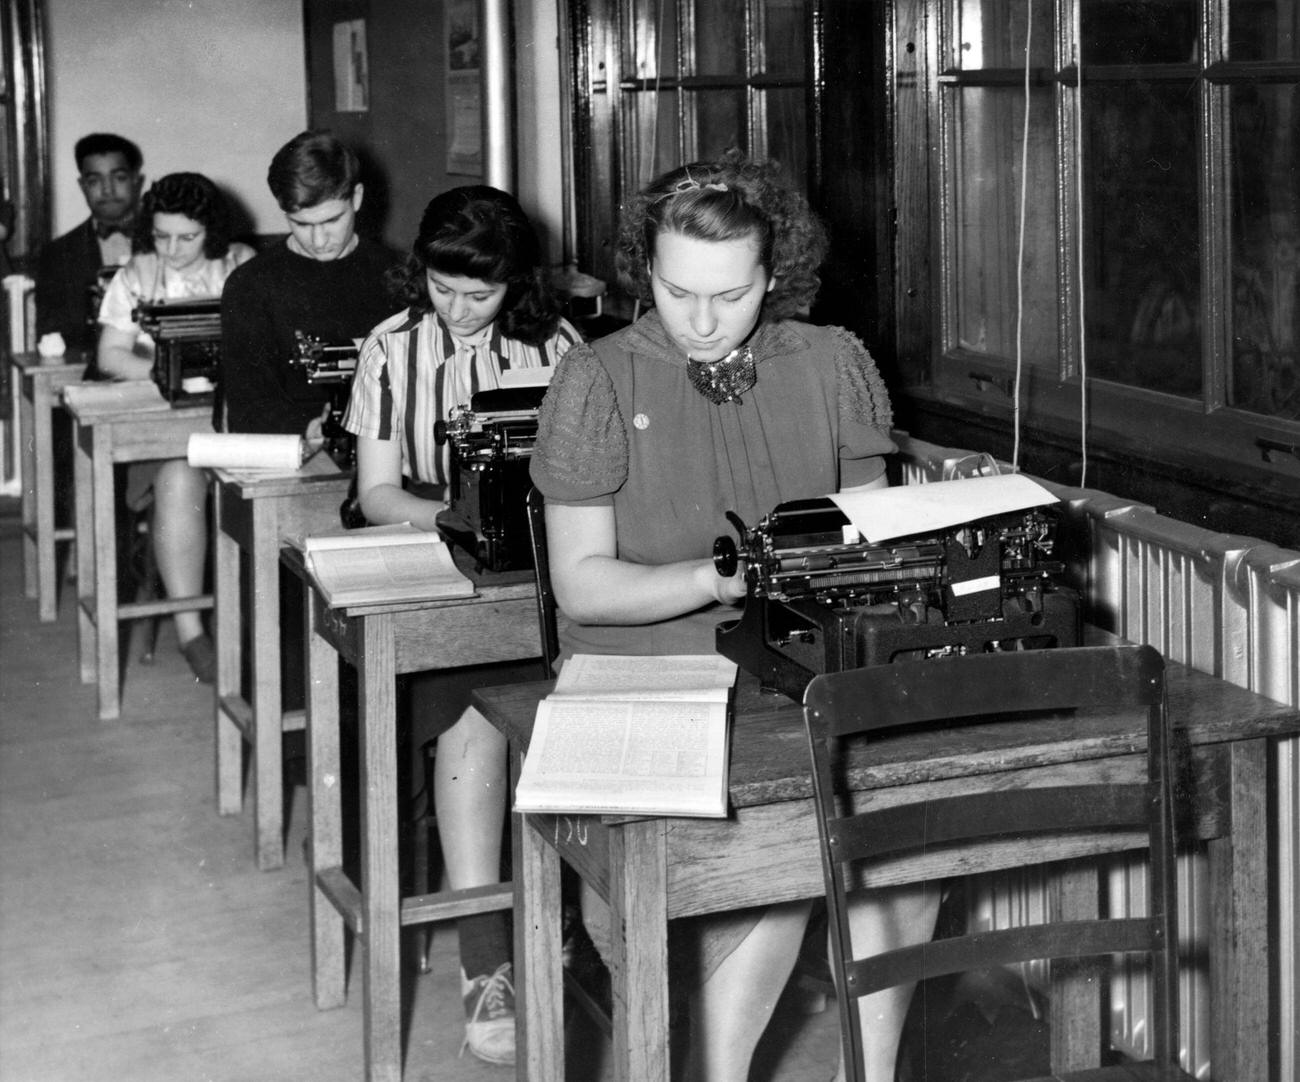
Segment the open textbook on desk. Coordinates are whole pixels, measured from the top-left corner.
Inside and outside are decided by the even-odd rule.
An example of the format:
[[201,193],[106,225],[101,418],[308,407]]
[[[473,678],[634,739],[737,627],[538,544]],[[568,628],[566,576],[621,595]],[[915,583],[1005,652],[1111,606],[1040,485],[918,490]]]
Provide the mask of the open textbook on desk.
[[727,810],[729,696],[736,676],[736,664],[718,655],[630,656],[576,655],[565,663],[553,693],[539,704],[532,736],[515,793],[515,810],[525,812],[726,817]]
[[456,566],[444,540],[438,534],[402,524],[323,532],[302,537],[285,537],[285,541],[302,551],[310,576],[330,607],[421,601],[472,596],[475,592],[474,585]]

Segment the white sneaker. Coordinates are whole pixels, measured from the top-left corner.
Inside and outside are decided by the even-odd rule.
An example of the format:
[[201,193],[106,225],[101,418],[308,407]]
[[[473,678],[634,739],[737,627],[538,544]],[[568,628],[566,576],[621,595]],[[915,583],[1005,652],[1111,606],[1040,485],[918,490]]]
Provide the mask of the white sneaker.
[[512,963],[506,962],[491,974],[480,975],[470,980],[461,973],[461,985],[467,1020],[464,1040],[459,1053],[463,1056],[466,1047],[476,1057],[489,1064],[509,1066],[514,1065],[516,1057],[515,1022],[515,997],[512,980]]

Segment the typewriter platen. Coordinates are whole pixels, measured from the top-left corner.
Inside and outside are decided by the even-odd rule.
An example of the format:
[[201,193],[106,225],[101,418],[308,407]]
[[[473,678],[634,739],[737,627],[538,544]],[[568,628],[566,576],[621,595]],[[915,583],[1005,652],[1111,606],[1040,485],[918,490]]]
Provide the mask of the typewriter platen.
[[858,536],[834,502],[824,498],[782,504],[752,529],[744,529],[739,543],[721,537],[714,549],[719,573],[733,574],[739,559],[746,563],[747,593],[741,619],[719,625],[716,648],[767,685],[798,699],[815,675],[907,659],[962,653],[1078,645],[1081,628],[1077,594],[1062,583],[1064,564],[1054,560],[1056,513],[1045,507],[994,516],[935,532],[877,543],[844,539]]
[[152,376],[164,397],[175,406],[203,405],[212,401],[218,376],[221,340],[220,301],[216,298],[189,301],[165,301],[140,304],[134,314],[135,321],[154,339],[155,349]]
[[529,570],[533,563],[525,500],[530,486],[529,467],[536,439],[538,409],[546,388],[539,385],[483,391],[473,395],[470,405],[457,407],[448,422],[440,422],[435,432],[439,444],[450,443],[450,503],[441,525],[451,541],[472,554],[481,566],[493,571]]
[[296,329],[294,354],[289,361],[291,367],[303,372],[309,385],[324,387],[328,393],[329,413],[322,426],[326,452],[342,470],[355,467],[355,439],[342,425],[359,356],[359,344],[355,341],[326,342]]

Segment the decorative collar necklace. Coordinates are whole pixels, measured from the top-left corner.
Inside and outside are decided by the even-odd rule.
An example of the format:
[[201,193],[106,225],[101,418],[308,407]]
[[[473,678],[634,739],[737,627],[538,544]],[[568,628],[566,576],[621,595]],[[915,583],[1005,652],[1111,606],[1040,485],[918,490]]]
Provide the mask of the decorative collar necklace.
[[698,361],[687,357],[687,373],[691,383],[698,392],[716,405],[731,402],[740,403],[742,395],[750,390],[756,383],[756,370],[753,351],[749,345],[744,345],[722,358],[711,362]]

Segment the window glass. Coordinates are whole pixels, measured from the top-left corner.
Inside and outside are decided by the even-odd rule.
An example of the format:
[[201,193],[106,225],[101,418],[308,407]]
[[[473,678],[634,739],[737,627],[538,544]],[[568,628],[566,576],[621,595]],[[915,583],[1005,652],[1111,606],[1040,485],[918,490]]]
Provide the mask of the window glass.
[[1229,34],[1228,59],[1236,61],[1296,61],[1300,56],[1300,4],[1293,0],[1242,0],[1233,4],[1229,13]]
[[1044,89],[1032,92],[1023,270],[1020,261],[1019,231],[1024,94],[1020,88],[966,88],[959,93],[955,121],[954,184],[956,266],[954,282],[957,344],[963,348],[1006,358],[1015,356],[1017,336],[1016,298],[1018,277],[1024,288],[1020,336],[1023,359],[1055,367],[1058,363],[1056,206],[1051,92]]
[[772,74],[792,74],[801,79],[805,68],[807,3],[803,0],[763,0],[763,37],[765,54],[762,70]]
[[670,0],[635,0],[627,14],[628,24],[620,39],[623,43],[625,76],[639,79],[674,78],[678,75],[677,52],[677,6]]
[[805,187],[804,180],[807,174],[807,137],[808,133],[806,91],[802,88],[765,91],[767,126],[767,156],[782,164],[785,176],[801,189]]
[[953,55],[949,58],[948,66],[968,70],[1024,66],[1028,15],[1032,14],[1033,28],[1029,59],[1032,68],[1052,65],[1052,0],[1018,0],[1015,4],[1002,0],[953,0],[950,10]]
[[677,107],[677,94],[673,91],[660,91],[657,95],[650,92],[629,92],[624,95],[625,144],[629,151],[624,163],[629,173],[628,182],[635,188],[639,188],[661,173],[679,164],[681,155],[679,150],[680,128]]
[[1293,85],[1267,85],[1258,87],[1233,87],[1230,92],[1231,135],[1232,350],[1229,404],[1248,410],[1290,419],[1300,419],[1300,357],[1300,159],[1300,89]]
[[695,75],[743,75],[746,70],[745,42],[746,0],[694,0],[695,31]]
[[1198,396],[1202,386],[1197,169],[1197,96],[1193,82],[1174,84],[1124,83],[1087,89],[1082,104],[1087,137],[1084,153],[1085,203],[1083,212],[1087,347],[1090,374],[1127,384],[1187,396]]
[[697,143],[693,157],[704,159],[715,157],[735,146],[745,152],[749,151],[745,108],[746,96],[744,90],[691,92],[688,97],[694,109]]
[[1081,15],[1083,64],[1123,65],[1195,62],[1199,57],[1198,38],[1199,0],[1082,0]]

